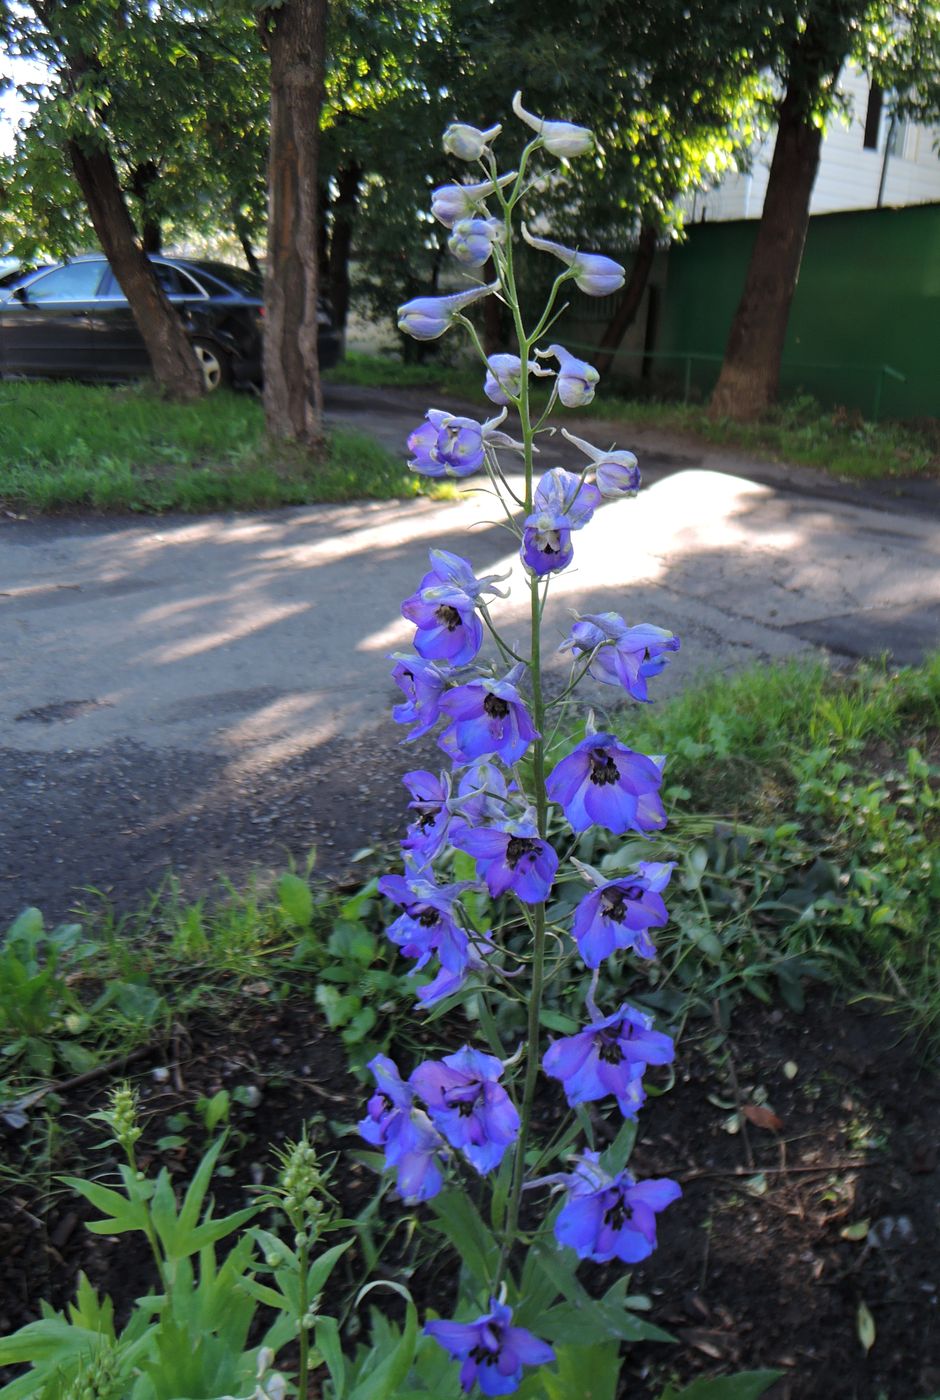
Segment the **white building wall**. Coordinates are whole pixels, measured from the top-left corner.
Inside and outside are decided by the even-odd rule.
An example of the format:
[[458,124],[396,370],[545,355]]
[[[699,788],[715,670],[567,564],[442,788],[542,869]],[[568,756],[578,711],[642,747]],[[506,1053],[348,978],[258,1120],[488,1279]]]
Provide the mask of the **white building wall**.
[[[809,213],[815,214],[877,207],[880,183],[884,172],[883,206],[899,206],[940,201],[940,127],[929,128],[910,123],[896,123],[890,151],[885,157],[890,128],[886,99],[881,115],[876,147],[868,150],[864,143],[870,84],[866,76],[850,66],[841,76],[839,88],[850,100],[846,116],[834,115],[827,126]],[[761,214],[775,138],[772,130],[754,151],[749,172],[729,175],[711,191],[699,192],[684,201],[688,218],[693,222],[756,218]]]

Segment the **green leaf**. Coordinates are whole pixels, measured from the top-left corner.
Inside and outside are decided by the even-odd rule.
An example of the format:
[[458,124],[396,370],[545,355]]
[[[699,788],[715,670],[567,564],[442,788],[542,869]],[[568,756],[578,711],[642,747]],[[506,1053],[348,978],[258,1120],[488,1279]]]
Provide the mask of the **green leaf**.
[[229,1092],[223,1088],[219,1090],[207,1101],[202,1101],[202,1111],[207,1132],[212,1133],[219,1124],[227,1119],[229,1115],[231,1102]]
[[333,1317],[325,1316],[318,1319],[315,1331],[315,1344],[329,1371],[337,1396],[344,1396],[346,1385],[346,1365],[340,1340],[338,1323]]
[[295,874],[288,872],[281,876],[277,886],[278,899],[281,907],[295,925],[301,928],[307,928],[311,924],[314,911],[314,903],[311,891],[307,883]]
[[430,1206],[444,1232],[454,1246],[474,1281],[482,1287],[494,1276],[500,1250],[495,1239],[472,1204],[463,1192],[448,1189],[431,1200]]
[[876,1340],[876,1328],[873,1315],[863,1299],[858,1306],[856,1322],[858,1337],[867,1356]]
[[699,1379],[680,1392],[670,1385],[662,1393],[658,1400],[758,1400],[784,1372],[778,1370],[763,1370],[746,1372],[724,1377]]
[[548,1009],[542,1008],[539,1018],[540,1023],[548,1029],[556,1031],[564,1035],[572,1035],[580,1029],[580,1025],[576,1020],[561,1013]]
[[620,1369],[620,1349],[616,1342],[584,1346],[563,1345],[556,1348],[557,1368],[545,1367],[529,1373],[517,1392],[521,1400],[590,1400],[615,1400]]
[[321,1292],[338,1260],[353,1242],[352,1236],[349,1239],[325,1251],[310,1264],[307,1279],[307,1288],[308,1296],[314,1296]]

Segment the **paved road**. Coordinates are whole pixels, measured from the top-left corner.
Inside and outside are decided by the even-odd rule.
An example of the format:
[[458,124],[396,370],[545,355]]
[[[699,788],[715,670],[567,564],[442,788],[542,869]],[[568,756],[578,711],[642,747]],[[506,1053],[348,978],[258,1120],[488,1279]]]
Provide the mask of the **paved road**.
[[[395,775],[414,761],[384,718],[393,696],[386,654],[411,640],[397,607],[426,567],[427,549],[437,543],[468,555],[479,573],[514,568],[513,544],[489,495],[477,492],[456,503],[383,503],[286,509],[255,515],[150,520],[10,522],[0,529],[0,640],[7,663],[0,702],[4,828],[0,835],[0,913],[32,900],[64,913],[69,889],[87,882],[110,887],[119,903],[132,901],[171,864],[198,890],[218,867],[241,872],[254,861],[273,866],[318,840],[328,863],[394,823],[400,806]],[[545,623],[549,640],[561,639],[571,612],[615,608],[632,621],[651,621],[677,631],[683,645],[659,688],[664,695],[702,674],[824,650],[839,660],[890,651],[899,662],[915,660],[940,641],[940,509],[929,490],[916,500],[848,491],[810,473],[800,491],[780,468],[723,457],[646,435],[638,449],[648,485],[635,501],[607,505],[576,541],[576,568],[554,584]],[[333,414],[398,443],[421,414],[414,401],[345,392],[334,401]],[[510,640],[524,636],[524,590],[517,565],[499,617]],[[600,424],[591,435],[607,443],[612,435]]]

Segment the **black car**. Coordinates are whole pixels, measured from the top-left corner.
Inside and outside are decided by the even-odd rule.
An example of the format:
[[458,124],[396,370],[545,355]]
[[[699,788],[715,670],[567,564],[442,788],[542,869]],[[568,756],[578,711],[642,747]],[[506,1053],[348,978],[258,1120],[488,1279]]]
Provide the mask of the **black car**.
[[[149,357],[127,301],[105,257],[90,255],[39,270],[0,292],[0,375],[113,381],[140,377],[150,373]],[[158,279],[171,304],[178,309],[210,390],[224,384],[255,385],[261,381],[262,282],[259,275],[220,263],[160,256],[150,256]],[[318,341],[321,367],[327,368],[338,360],[339,340],[325,305],[320,304]]]

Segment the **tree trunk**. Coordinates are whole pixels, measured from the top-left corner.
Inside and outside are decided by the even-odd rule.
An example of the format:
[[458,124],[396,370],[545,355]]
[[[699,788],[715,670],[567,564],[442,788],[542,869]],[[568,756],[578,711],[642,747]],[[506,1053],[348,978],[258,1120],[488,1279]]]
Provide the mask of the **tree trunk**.
[[142,246],[145,253],[158,255],[162,250],[162,227],[159,219],[150,209],[150,192],[159,177],[158,167],[154,161],[148,161],[134,167],[130,188],[130,192],[140,201],[140,225]]
[[277,439],[292,439],[316,450],[323,446],[322,399],[318,361],[317,176],[319,124],[324,78],[327,0],[285,0],[281,7],[271,9],[268,45],[271,65],[271,141],[269,167],[269,226],[265,302],[264,369],[264,405],[268,432]]
[[330,297],[335,325],[344,338],[348,319],[350,292],[349,267],[353,229],[363,171],[361,166],[354,162],[339,171],[336,178],[337,196],[333,204],[333,216],[329,255],[329,275]]
[[256,275],[262,273],[262,269],[249,238],[243,230],[239,229],[237,233],[238,239],[250,271]]
[[609,372],[616,352],[638,312],[654,261],[658,236],[656,226],[644,223],[641,227],[638,242],[631,265],[630,274],[622,299],[604,331],[593,359],[594,366],[602,376]]
[[172,398],[185,401],[199,398],[205,391],[204,381],[181,321],[158,285],[150,263],[139,245],[110,153],[100,148],[84,149],[76,139],[68,142],[68,155],[103,251],[126,297],[150,358],[154,375],[162,390]]

